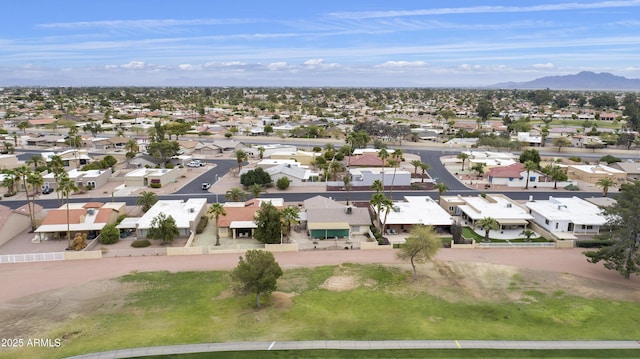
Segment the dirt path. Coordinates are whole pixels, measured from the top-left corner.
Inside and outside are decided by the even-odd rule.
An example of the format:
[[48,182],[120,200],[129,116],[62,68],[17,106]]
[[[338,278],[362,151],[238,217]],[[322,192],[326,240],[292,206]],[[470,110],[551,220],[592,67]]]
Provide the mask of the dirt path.
[[[238,262],[238,254],[193,256],[108,258],[97,260],[8,264],[0,265],[0,276],[4,287],[0,294],[0,304],[22,297],[51,290],[84,284],[94,281],[115,278],[134,271],[156,271],[165,270],[174,272],[178,271],[232,269]],[[640,288],[640,278],[636,276],[627,281],[616,272],[607,270],[600,264],[595,265],[587,262],[580,249],[455,249],[444,249],[438,253],[438,260],[501,264],[537,270],[572,274],[632,288]],[[378,250],[376,251],[316,251],[289,253],[275,253],[276,258],[283,268],[336,264],[348,262],[359,263],[403,264],[395,259],[394,252],[390,250]]]

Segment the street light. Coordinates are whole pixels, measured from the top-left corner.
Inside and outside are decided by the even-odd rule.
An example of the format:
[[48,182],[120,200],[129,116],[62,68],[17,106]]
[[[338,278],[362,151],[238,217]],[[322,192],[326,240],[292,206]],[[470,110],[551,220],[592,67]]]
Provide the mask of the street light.
[[[216,172],[215,177],[214,185],[217,184],[218,180],[218,175]],[[216,190],[215,194],[216,198],[216,203],[220,203],[218,201],[218,194]]]

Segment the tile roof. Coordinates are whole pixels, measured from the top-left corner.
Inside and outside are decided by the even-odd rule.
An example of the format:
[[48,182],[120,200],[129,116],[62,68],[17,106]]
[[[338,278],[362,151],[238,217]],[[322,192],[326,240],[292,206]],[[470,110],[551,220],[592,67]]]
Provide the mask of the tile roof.
[[488,175],[494,178],[519,178],[521,173],[524,169],[524,165],[518,162],[507,166],[501,167],[494,167],[489,170]]

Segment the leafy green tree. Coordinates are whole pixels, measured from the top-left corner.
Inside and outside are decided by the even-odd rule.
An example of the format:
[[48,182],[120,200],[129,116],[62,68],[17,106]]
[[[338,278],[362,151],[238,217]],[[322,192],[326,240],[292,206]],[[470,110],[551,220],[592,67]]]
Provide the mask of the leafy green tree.
[[150,227],[147,234],[147,238],[156,239],[160,240],[164,243],[169,243],[173,241],[175,237],[179,236],[179,230],[177,227],[175,220],[171,215],[167,216],[165,213],[160,213],[154,217],[151,222],[151,229]]
[[257,226],[254,232],[254,238],[262,243],[271,244],[280,243],[282,234],[281,215],[280,211],[275,206],[269,202],[263,202],[260,208],[256,213],[254,220]]
[[17,127],[24,132],[22,133],[25,134],[26,134],[26,129],[32,126],[30,124],[28,121],[22,121],[17,124]]
[[158,202],[158,197],[154,192],[148,191],[143,191],[138,197],[136,201],[136,205],[141,206],[142,213],[146,213],[154,204]]
[[115,224],[108,224],[103,227],[104,228],[100,231],[99,242],[103,244],[113,244],[118,242],[120,238],[120,233],[118,229]]
[[248,250],[245,254],[245,258],[240,257],[237,267],[231,272],[232,280],[238,284],[235,288],[236,293],[243,294],[255,293],[256,297],[256,307],[261,309],[261,303],[260,298],[262,294],[268,295],[277,289],[277,279],[282,276],[283,272],[270,251],[255,250]]
[[251,186],[255,184],[262,185],[266,185],[272,183],[272,179],[270,175],[260,167],[248,171],[240,176],[240,183],[246,187]]
[[477,175],[480,176],[484,174],[484,171],[485,163],[481,162],[478,162],[471,167],[471,170],[477,172]]
[[147,152],[152,156],[156,158],[161,160],[164,166],[168,158],[177,155],[180,148],[178,142],[174,141],[165,140],[157,142],[150,143],[147,147]]
[[616,184],[612,179],[608,178],[600,178],[600,179],[596,181],[595,185],[602,188],[602,196],[605,197],[607,196],[608,192],[609,189],[614,187],[617,185]]
[[411,230],[410,233],[405,242],[396,253],[396,257],[401,260],[410,260],[413,270],[413,275],[414,279],[417,278],[416,263],[424,263],[433,260],[438,251],[442,246],[441,242],[434,230],[432,226],[414,225]]
[[219,246],[220,244],[220,238],[218,225],[220,216],[226,216],[226,211],[224,207],[221,203],[213,203],[208,210],[207,213],[211,218],[215,219],[216,242],[214,246]]
[[564,171],[560,166],[556,165],[548,165],[543,169],[543,173],[547,174],[554,182],[554,189],[557,189],[557,182],[566,181],[568,178],[567,174]]
[[552,140],[552,144],[554,147],[558,147],[558,152],[560,152],[562,147],[567,147],[571,145],[571,140],[565,137],[557,137]]
[[541,157],[539,152],[535,149],[526,149],[520,154],[519,158],[519,162],[522,163],[526,163],[526,161],[531,161],[537,164],[541,163]]
[[489,238],[489,234],[491,230],[497,230],[501,227],[500,226],[496,219],[495,219],[491,217],[485,217],[475,222],[475,225],[479,227],[483,230],[485,231],[484,241],[486,242],[490,241]]
[[483,99],[479,101],[477,106],[476,111],[483,123],[488,121],[488,120],[495,110],[492,103],[489,100]]
[[606,155],[600,158],[600,162],[604,162],[608,164],[616,163],[618,162],[622,162],[622,159],[619,158],[615,156],[610,155]]
[[604,207],[603,212],[607,219],[607,225],[611,230],[611,240],[613,244],[602,248],[596,251],[590,251],[584,252],[589,262],[596,263],[603,261],[605,268],[618,271],[625,279],[629,279],[631,274],[635,274],[640,273],[640,220],[640,180],[635,182],[623,184],[619,193],[613,197],[618,201],[614,206],[610,206]]
[[246,200],[246,193],[241,189],[237,187],[234,187],[226,191],[224,198],[229,201],[236,202],[242,201]]

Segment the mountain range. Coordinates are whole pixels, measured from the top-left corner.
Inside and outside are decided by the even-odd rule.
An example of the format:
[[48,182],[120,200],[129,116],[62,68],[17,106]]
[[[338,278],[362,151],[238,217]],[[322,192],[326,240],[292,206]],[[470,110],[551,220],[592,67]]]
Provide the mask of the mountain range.
[[621,76],[617,76],[610,73],[596,73],[588,71],[584,71],[577,74],[558,76],[549,76],[540,78],[526,82],[513,82],[499,83],[488,87],[492,88],[513,89],[534,89],[575,90],[640,90],[640,79],[629,79]]

